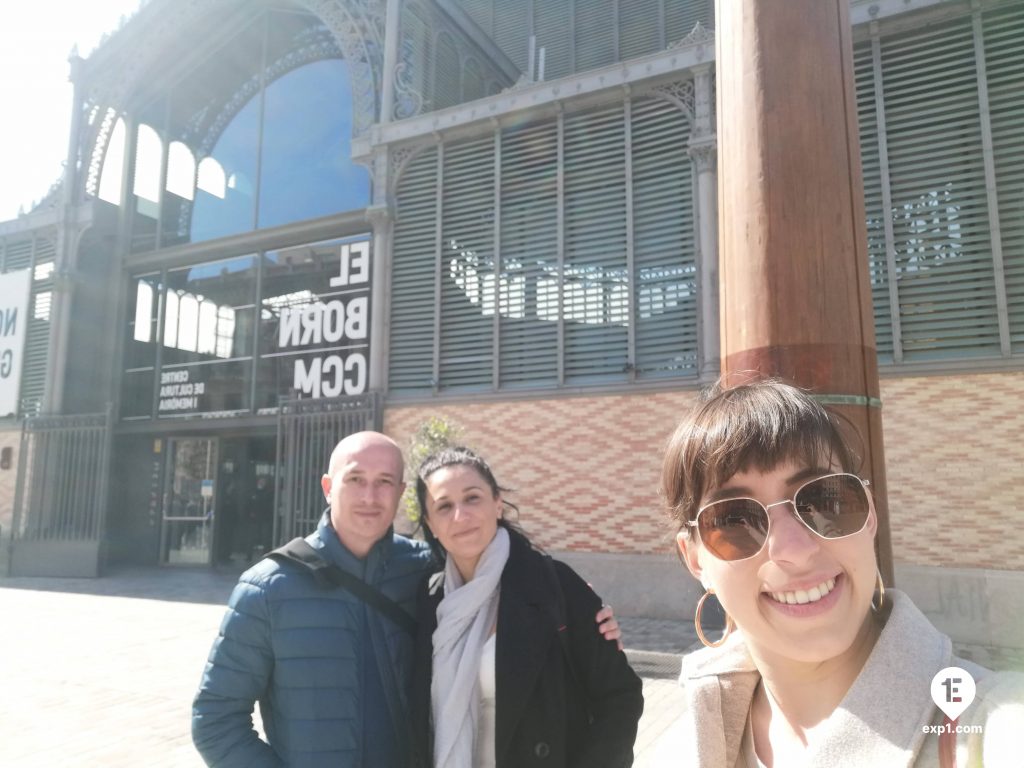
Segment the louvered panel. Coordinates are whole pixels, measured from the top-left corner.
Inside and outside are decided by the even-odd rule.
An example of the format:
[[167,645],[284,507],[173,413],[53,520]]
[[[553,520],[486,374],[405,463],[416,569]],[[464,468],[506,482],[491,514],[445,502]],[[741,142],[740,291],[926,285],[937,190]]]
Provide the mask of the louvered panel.
[[563,292],[565,327],[564,371],[567,382],[625,378],[628,359],[628,293],[631,289],[626,271],[625,160],[622,105],[595,112],[568,116],[565,120],[565,270]]
[[50,339],[50,320],[52,309],[54,286],[55,244],[54,240],[38,240],[36,244],[28,322],[26,330],[24,358],[20,398],[23,403],[42,402],[46,389],[46,378]]
[[459,0],[458,4],[467,14],[478,27],[487,35],[493,36],[494,12],[494,5],[498,0]]
[[434,109],[440,109],[460,103],[461,94],[461,66],[459,53],[455,41],[448,33],[443,32],[436,38],[435,51],[432,102]]
[[666,40],[669,45],[682,39],[691,32],[698,21],[705,27],[711,30],[714,26],[713,0],[665,0]]
[[876,347],[880,361],[893,362],[893,334],[885,235],[885,213],[883,204],[874,77],[871,41],[865,41],[854,48],[854,68],[862,162],[869,267],[876,338]]
[[572,73],[571,63],[570,8],[569,0],[534,0],[534,30],[538,52],[542,46],[545,50],[545,80],[560,78]]
[[634,294],[636,325],[636,374],[639,379],[696,374],[698,341],[697,325],[698,305],[696,272],[692,166],[686,150],[690,128],[683,114],[676,106],[663,101],[637,100],[632,104],[632,146],[634,237]]
[[575,32],[576,72],[608,65],[616,61],[615,38],[615,27],[608,21],[614,17],[615,0],[589,0],[585,2],[576,2],[575,7]]
[[[36,245],[35,262],[37,266],[50,263],[54,263],[56,255],[56,244],[54,239],[48,238],[37,238]],[[42,269],[39,274],[52,274],[52,270]]]
[[24,239],[26,240],[6,241],[4,248],[4,270],[9,272],[30,267],[32,256],[32,239]]
[[528,3],[534,0],[494,0],[494,40],[499,47],[516,65],[524,73],[528,71],[528,39],[529,35],[528,16]]
[[972,32],[969,17],[882,40],[882,57],[887,136],[903,349],[906,360],[999,352],[999,342],[979,118]]
[[1011,351],[1017,353],[1024,351],[1024,6],[1016,4],[983,14],[983,22],[988,86],[1002,245],[1010,331]]
[[558,298],[557,247],[557,128],[553,121],[510,131],[503,134],[501,162],[501,245],[502,281],[500,292],[500,383],[502,388],[549,385],[557,382],[558,350],[557,341]]
[[494,141],[492,135],[479,139],[445,146],[443,195],[441,331],[440,383],[443,388],[490,388],[493,383],[493,318],[495,310],[494,255]]
[[430,149],[413,158],[405,170],[398,185],[396,219],[394,224],[389,357],[389,390],[394,391],[430,391],[432,387],[434,334],[436,253],[437,149]]
[[654,52],[662,48],[660,43],[661,31],[660,7],[662,0],[629,0],[625,2],[619,1],[619,59],[623,60]]

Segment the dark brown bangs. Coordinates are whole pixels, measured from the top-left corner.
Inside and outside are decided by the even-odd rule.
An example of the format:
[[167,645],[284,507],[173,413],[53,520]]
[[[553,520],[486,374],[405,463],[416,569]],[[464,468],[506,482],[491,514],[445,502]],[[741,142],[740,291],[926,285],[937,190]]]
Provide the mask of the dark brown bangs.
[[663,466],[662,489],[670,514],[679,526],[695,517],[701,499],[712,489],[722,485],[737,472],[752,469],[769,471],[789,459],[806,466],[839,467],[844,471],[854,471],[854,460],[835,418],[808,393],[779,381],[767,380],[723,390],[717,387],[709,391],[682,422],[669,442]]

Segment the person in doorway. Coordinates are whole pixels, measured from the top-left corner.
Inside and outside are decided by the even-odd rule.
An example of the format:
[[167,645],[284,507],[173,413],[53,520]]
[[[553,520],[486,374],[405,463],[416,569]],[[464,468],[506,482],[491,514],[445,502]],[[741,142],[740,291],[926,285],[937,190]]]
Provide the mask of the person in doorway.
[[444,570],[420,590],[413,720],[420,729],[420,752],[433,756],[433,768],[515,768],[534,764],[554,767],[625,768],[633,763],[633,746],[643,706],[642,685],[620,648],[593,632],[590,622],[601,601],[585,582],[567,566],[537,551],[518,527],[509,522],[505,512],[513,509],[486,462],[467,448],[447,448],[427,458],[419,469],[416,487],[423,533],[444,562]]
[[250,561],[260,558],[270,550],[273,536],[273,511],[274,493],[271,487],[270,480],[266,475],[261,475],[256,479],[255,488],[250,495],[247,511],[251,528],[247,554]]
[[[220,768],[257,768],[277,766],[405,768],[412,760],[409,712],[414,640],[401,625],[346,589],[323,587],[311,570],[289,560],[267,558],[241,575],[212,649],[192,708],[192,741],[208,765]],[[433,568],[429,546],[394,534],[392,525],[404,487],[402,451],[391,439],[377,432],[361,432],[344,438],[334,450],[320,486],[329,505],[316,530],[304,540],[321,560],[358,580],[382,602],[394,603],[412,617],[417,586]],[[608,609],[597,615],[604,632],[618,638],[618,628]],[[252,719],[255,702],[259,702],[266,740],[255,732]]]
[[[677,542],[686,565],[707,591],[697,606],[695,625],[706,648],[684,657],[681,676],[687,706],[673,759],[681,766],[1008,766],[1021,764],[1018,743],[1024,730],[1024,675],[991,672],[953,655],[950,639],[935,628],[904,594],[883,586],[873,545],[878,523],[868,483],[855,474],[857,464],[835,417],[806,392],[770,379],[710,393],[679,426],[668,445],[663,464],[662,491],[678,531]],[[977,682],[977,697],[953,725],[933,702],[933,678],[949,666],[961,668]],[[728,617],[724,639],[708,640],[701,625],[701,609],[710,595],[716,595]]]

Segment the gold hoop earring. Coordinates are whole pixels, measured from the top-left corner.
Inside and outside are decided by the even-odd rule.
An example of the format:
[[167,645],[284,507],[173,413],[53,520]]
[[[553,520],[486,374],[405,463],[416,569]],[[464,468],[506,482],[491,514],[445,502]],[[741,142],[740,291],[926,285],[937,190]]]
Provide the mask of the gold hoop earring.
[[878,604],[879,605],[875,606],[874,595],[872,596],[871,607],[874,612],[878,613],[883,609],[885,601],[885,586],[880,571],[876,569],[876,591],[879,593]]
[[717,648],[724,644],[733,629],[734,625],[730,617],[726,614],[726,624],[724,634],[718,641],[712,642],[708,640],[703,631],[701,624],[701,616],[705,601],[710,596],[715,594],[713,588],[708,588],[707,590],[697,603],[694,622],[697,635],[703,645],[710,648]]

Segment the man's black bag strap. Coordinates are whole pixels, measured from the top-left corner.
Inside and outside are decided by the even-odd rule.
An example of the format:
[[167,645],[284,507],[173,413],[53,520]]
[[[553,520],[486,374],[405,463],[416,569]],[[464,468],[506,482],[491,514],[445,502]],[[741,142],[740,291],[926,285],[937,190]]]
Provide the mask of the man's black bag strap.
[[415,637],[416,629],[416,621],[393,600],[357,577],[328,562],[304,538],[298,537],[281,547],[270,552],[265,556],[279,562],[290,561],[299,564],[311,572],[316,582],[323,588],[343,588],[385,616],[409,634]]

